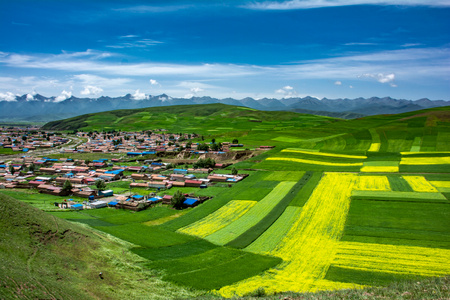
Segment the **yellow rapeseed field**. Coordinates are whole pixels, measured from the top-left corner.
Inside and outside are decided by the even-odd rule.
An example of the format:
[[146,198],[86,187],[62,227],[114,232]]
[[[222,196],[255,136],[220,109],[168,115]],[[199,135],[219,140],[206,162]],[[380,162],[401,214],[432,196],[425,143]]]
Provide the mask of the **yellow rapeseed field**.
[[374,144],[373,142],[368,150],[370,152],[378,152],[380,148],[381,144],[382,143],[376,142]]
[[197,236],[203,238],[217,231],[230,224],[239,218],[243,215],[252,207],[257,203],[257,201],[237,200],[233,200],[228,203],[213,213],[200,220],[178,230],[179,232]]
[[320,156],[334,157],[341,158],[345,158],[362,159],[366,159],[367,157],[368,156],[352,155],[341,154],[329,153],[313,151],[300,150],[294,149],[288,149],[290,148],[280,151],[282,152],[286,152],[297,153],[313,155]]
[[444,249],[409,246],[350,242],[340,242],[337,253],[332,264],[334,266],[353,269],[389,273],[404,274],[426,276],[441,276],[450,274],[450,250]]
[[380,173],[394,173],[399,171],[399,167],[397,166],[363,166],[360,170],[361,172]]
[[217,292],[226,298],[235,295],[242,295],[262,287],[269,293],[284,291],[293,291],[298,292],[357,287],[357,285],[350,284],[334,283],[323,279],[335,256],[344,227],[350,203],[351,192],[358,178],[357,174],[345,173],[325,173],[306,204],[303,208],[299,217],[290,230],[276,248],[269,254],[283,258],[284,262],[275,269],[270,269],[262,274],[222,288]]
[[358,179],[357,183],[355,187],[355,190],[368,191],[389,191],[391,190],[389,182],[387,177],[385,176],[359,176]]
[[403,177],[408,183],[415,192],[438,192],[438,190],[432,185],[422,176],[403,176]]
[[439,188],[450,188],[450,181],[430,181],[430,182],[434,187]]
[[341,167],[350,166],[361,166],[363,165],[362,161],[361,163],[336,163],[319,161],[302,159],[296,158],[275,157],[270,157],[265,160],[278,161],[284,161],[301,163],[308,164],[320,165],[331,166],[343,166]]
[[431,165],[450,164],[450,156],[445,156],[447,157],[402,157],[400,163],[400,164],[405,165]]

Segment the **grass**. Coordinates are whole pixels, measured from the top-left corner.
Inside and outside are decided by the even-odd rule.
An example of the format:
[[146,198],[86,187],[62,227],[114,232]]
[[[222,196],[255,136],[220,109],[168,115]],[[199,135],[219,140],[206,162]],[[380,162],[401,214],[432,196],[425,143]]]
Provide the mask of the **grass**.
[[305,185],[311,178],[312,172],[307,172],[289,191],[282,199],[272,210],[268,211],[264,218],[263,218],[256,224],[235,239],[227,243],[226,246],[228,246],[241,249],[246,247],[254,241],[269,228],[270,228],[275,221],[281,216],[287,207],[296,196],[299,193],[301,193],[302,189]]
[[280,203],[283,198],[294,186],[296,182],[280,182],[273,191],[255,205],[245,214],[234,222],[222,229],[206,237],[207,240],[216,244],[224,245],[230,242],[257,224],[266,217],[267,213],[276,207],[278,203]]
[[[234,165],[242,173],[250,173],[248,178],[229,187],[217,185],[206,189],[180,188],[181,192],[214,197],[197,207],[179,211],[161,205],[136,213],[121,210],[103,209],[76,212],[55,211],[51,202],[61,198],[38,194],[32,191],[4,191],[61,218],[71,220],[70,229],[82,227],[84,236],[99,237],[118,247],[110,251],[99,246],[82,248],[73,247],[77,252],[68,256],[56,270],[83,270],[91,285],[95,282],[84,262],[93,255],[103,263],[110,261],[113,266],[107,273],[115,271],[110,286],[101,287],[91,295],[81,288],[73,293],[78,298],[139,298],[141,290],[143,298],[192,298],[199,294],[194,289],[232,291],[234,287],[248,285],[241,294],[265,295],[269,292],[321,288],[348,288],[355,284],[385,285],[390,282],[412,278],[408,275],[393,275],[389,268],[401,271],[400,263],[405,262],[404,270],[411,270],[411,262],[425,261],[411,258],[415,246],[424,253],[446,253],[450,247],[449,199],[450,191],[446,185],[450,178],[448,165],[450,128],[448,107],[396,115],[367,117],[348,121],[282,112],[264,112],[222,105],[208,105],[201,108],[186,106],[117,111],[83,116],[47,125],[69,128],[135,130],[165,128],[172,132],[197,132],[208,141],[213,138],[220,142],[238,138],[246,149],[268,144],[276,148]],[[431,281],[427,292],[421,291],[415,283],[399,287],[305,294],[284,293],[273,297],[310,298],[368,298],[377,296],[389,298],[448,298],[448,279]],[[225,233],[221,242],[244,250],[215,245],[209,241],[176,232],[180,229],[219,216],[234,201],[257,201],[254,207],[213,234]],[[113,158],[116,154],[71,154],[71,158],[82,159]],[[116,192],[129,192],[129,181],[107,184]],[[159,281],[160,287],[153,286],[162,276],[166,280],[189,288],[173,293],[173,284]],[[8,250],[7,265],[0,274],[11,272],[14,247]],[[434,255],[428,255],[426,269],[438,264],[447,266]],[[44,269],[47,262],[38,250],[32,261]],[[291,185],[286,193],[277,193],[280,185]],[[261,255],[268,253],[282,257],[285,261],[279,266],[280,259]],[[312,177],[304,184],[298,183],[306,173]],[[179,189],[171,189],[157,194],[173,194]],[[150,190],[136,189],[132,192],[148,194]],[[131,263],[128,269],[124,267],[122,258]],[[27,296],[31,298],[45,298],[43,294]],[[61,225],[64,220],[57,219],[59,228],[68,228]],[[321,172],[355,172],[345,174],[325,173]],[[65,252],[74,243],[61,247]],[[53,157],[67,157],[69,154],[58,154]],[[413,277],[416,282],[425,282],[419,277]],[[137,272],[120,273],[131,268]],[[379,174],[361,175],[365,171]],[[99,228],[94,231],[83,224]],[[17,251],[23,256],[31,252]],[[66,289],[66,281],[59,290]],[[58,294],[56,298],[69,298]],[[396,253],[388,249],[400,249]],[[77,277],[74,286],[79,286]],[[354,252],[348,245],[356,247]]]
[[175,283],[192,287],[202,290],[209,290],[218,289],[224,286],[255,275],[267,269],[274,267],[281,262],[281,259],[268,256],[264,256],[224,247],[218,247],[200,254],[169,260],[165,260],[154,262],[147,265],[150,267],[156,269],[164,270],[164,279]]
[[72,199],[76,202],[82,202],[86,200],[85,198],[75,197],[65,197],[57,196],[46,194],[39,193],[36,189],[24,190],[23,189],[17,190],[2,190],[0,193],[10,196],[14,198],[22,201],[42,210],[46,210],[48,211],[58,209],[60,208],[55,208],[54,202],[61,202],[65,199]]
[[382,201],[360,200],[352,199],[342,241],[354,241],[387,244],[430,247],[443,248],[450,248],[450,234],[448,230],[450,223],[448,203],[409,202],[401,201]]
[[[32,207],[27,204],[0,193],[0,239],[0,259],[2,263],[0,267],[0,298],[5,299],[21,298],[46,299],[128,299],[140,297],[151,299],[173,299],[178,297],[191,298],[200,294],[163,281],[158,277],[156,272],[142,266],[143,259],[129,251],[131,245],[111,236],[100,234],[88,227],[82,226],[59,219]],[[103,271],[104,279],[100,279],[98,273]]]
[[193,237],[176,233],[154,226],[148,226],[141,224],[131,223],[131,224],[112,226],[95,226],[96,229],[106,232],[131,243],[144,247],[151,248],[165,247],[185,243],[196,239]]
[[205,240],[201,239],[197,239],[186,243],[156,248],[152,248],[136,247],[131,249],[131,251],[146,259],[153,261],[173,259],[199,254],[219,247]]

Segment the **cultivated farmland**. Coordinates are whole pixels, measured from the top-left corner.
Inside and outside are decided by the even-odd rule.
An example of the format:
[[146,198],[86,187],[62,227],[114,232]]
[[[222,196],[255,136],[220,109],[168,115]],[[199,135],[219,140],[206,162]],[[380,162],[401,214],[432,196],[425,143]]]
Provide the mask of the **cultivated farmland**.
[[[146,260],[145,266],[159,271],[163,280],[226,297],[241,296],[263,289],[266,294],[289,291],[310,292],[364,287],[370,285],[384,285],[397,280],[450,275],[450,145],[446,139],[450,133],[450,109],[442,108],[398,115],[376,116],[349,121],[292,114],[280,115],[241,108],[213,106],[205,106],[205,112],[174,107],[160,115],[160,108],[141,113],[149,122],[133,123],[128,115],[123,114],[117,123],[108,125],[130,130],[134,126],[164,126],[170,130],[182,131],[181,120],[207,138],[218,140],[235,136],[251,150],[263,144],[276,147],[233,166],[241,173],[249,174],[248,178],[229,187],[214,187],[203,190],[202,194],[212,193],[213,198],[183,214],[163,206],[132,214],[108,209],[103,214],[99,211],[53,212],[55,216],[86,224],[133,244],[132,251]],[[99,115],[89,115],[87,129],[104,128]],[[178,122],[170,121],[176,117],[170,111],[178,112]],[[196,117],[191,119],[184,111],[188,111]]]

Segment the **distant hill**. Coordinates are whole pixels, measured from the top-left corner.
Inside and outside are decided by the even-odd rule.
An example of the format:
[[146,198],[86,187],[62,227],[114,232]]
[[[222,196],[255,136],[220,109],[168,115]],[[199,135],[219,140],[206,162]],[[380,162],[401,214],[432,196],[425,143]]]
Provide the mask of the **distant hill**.
[[[46,97],[38,94],[33,96],[29,95],[16,96],[13,102],[0,99],[0,120],[18,121],[23,120],[38,122],[56,120],[91,113],[122,109],[133,109],[151,107],[182,105],[207,104],[219,103],[247,107],[260,110],[275,111],[295,111],[300,110],[319,115],[340,116],[344,118],[358,117],[362,115],[391,114],[406,112],[428,108],[450,105],[450,101],[422,99],[414,101],[387,97],[383,98],[374,97],[370,98],[342,99],[318,99],[313,97],[273,99],[266,98],[260,99],[246,98],[238,100],[230,98],[220,99],[209,97],[173,98],[165,94],[153,96],[148,95],[143,99],[136,99],[130,94],[119,97],[79,98],[73,96],[62,101],[55,97]],[[335,115],[329,113],[340,113]]]
[[215,103],[216,104],[167,106],[128,110],[119,110],[83,115],[67,119],[49,122],[43,126],[43,129],[50,130],[76,130],[80,129],[89,130],[110,130],[114,129],[127,130],[145,130],[153,128],[165,128],[177,132],[203,132],[213,128],[219,127],[227,131],[243,131],[248,130],[256,126],[260,126],[260,122],[267,122],[276,123],[282,121],[287,121],[298,122],[297,126],[304,126],[305,122],[303,119],[307,118],[307,124],[315,126],[315,125],[326,124],[338,121],[338,119],[319,116],[306,115],[293,112],[281,111],[262,111],[249,108]]

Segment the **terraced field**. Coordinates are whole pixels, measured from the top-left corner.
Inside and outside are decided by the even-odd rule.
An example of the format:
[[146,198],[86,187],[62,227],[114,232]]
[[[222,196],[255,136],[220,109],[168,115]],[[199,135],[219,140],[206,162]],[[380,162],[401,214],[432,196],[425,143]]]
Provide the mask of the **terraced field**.
[[[295,118],[279,120],[270,119],[257,123],[245,123],[245,127],[239,128],[244,116],[240,113],[235,124],[216,121],[208,130],[219,130],[207,137],[220,137],[239,136],[239,142],[250,145],[264,144],[275,145],[275,149],[235,165],[242,172],[250,173],[249,177],[229,188],[209,188],[201,193],[213,192],[214,198],[185,213],[173,218],[167,217],[178,212],[159,207],[160,213],[139,212],[132,215],[101,215],[97,211],[61,213],[59,216],[87,224],[135,244],[134,252],[147,259],[149,267],[160,270],[163,279],[201,290],[206,290],[225,297],[241,296],[262,288],[268,293],[287,291],[312,291],[363,287],[367,285],[383,285],[395,280],[450,275],[450,112],[447,108],[398,115],[378,116],[349,121],[309,118],[300,127]],[[188,126],[202,128],[192,119]],[[262,120],[253,110],[253,119]]]

